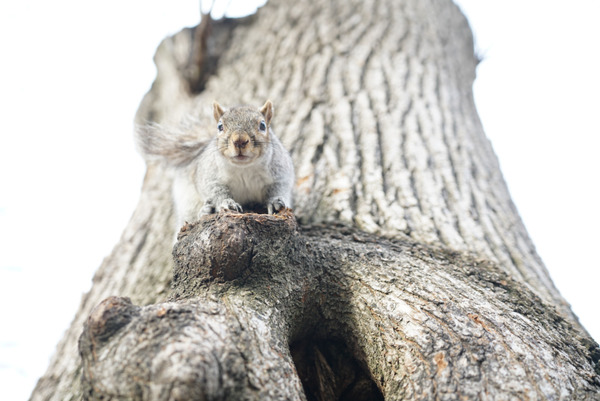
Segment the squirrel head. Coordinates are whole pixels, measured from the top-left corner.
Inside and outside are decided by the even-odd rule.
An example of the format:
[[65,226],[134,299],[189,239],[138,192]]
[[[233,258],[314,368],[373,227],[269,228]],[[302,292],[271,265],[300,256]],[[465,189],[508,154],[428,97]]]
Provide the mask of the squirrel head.
[[270,123],[273,116],[273,106],[271,101],[269,99],[259,110],[246,106],[236,107],[225,110],[215,101],[213,104],[214,117],[217,123],[217,143],[219,152],[232,163],[238,165],[245,165],[250,164],[264,154],[265,151],[270,142],[270,134],[269,136]]

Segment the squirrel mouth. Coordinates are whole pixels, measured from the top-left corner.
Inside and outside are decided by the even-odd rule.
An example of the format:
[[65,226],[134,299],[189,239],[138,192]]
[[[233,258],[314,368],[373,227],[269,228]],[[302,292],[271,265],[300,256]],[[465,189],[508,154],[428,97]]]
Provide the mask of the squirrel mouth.
[[249,156],[241,155],[241,154],[233,157],[234,161],[241,162],[243,162],[249,160],[250,158]]

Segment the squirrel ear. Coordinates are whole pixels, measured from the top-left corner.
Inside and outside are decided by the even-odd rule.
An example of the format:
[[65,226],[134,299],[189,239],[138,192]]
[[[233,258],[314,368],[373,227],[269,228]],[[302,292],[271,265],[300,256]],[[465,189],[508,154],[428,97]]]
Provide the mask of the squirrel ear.
[[269,124],[273,116],[274,111],[272,102],[269,100],[267,100],[260,110],[261,114],[263,114],[264,117],[267,124]]
[[218,103],[219,102],[215,101],[213,103],[213,107],[214,117],[217,122],[220,120],[225,111],[223,109]]

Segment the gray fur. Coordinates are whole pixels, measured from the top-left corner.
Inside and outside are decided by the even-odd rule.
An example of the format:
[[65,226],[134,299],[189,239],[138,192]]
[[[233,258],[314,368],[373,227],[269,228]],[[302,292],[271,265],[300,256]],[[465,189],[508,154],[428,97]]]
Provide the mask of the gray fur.
[[172,166],[181,167],[188,165],[198,157],[206,145],[208,140],[201,140],[195,135],[169,127],[163,126],[155,123],[136,127],[136,143],[141,153],[147,160],[162,159]]
[[[227,210],[242,211],[244,206],[250,204],[261,204],[271,214],[286,207],[292,207],[292,191],[294,180],[294,170],[290,155],[270,128],[270,122],[273,112],[272,104],[268,101],[259,111],[248,107],[240,107],[225,111],[215,102],[215,119],[219,125],[223,126],[223,130],[209,140],[202,140],[193,134],[155,124],[138,127],[136,136],[139,149],[147,160],[160,159],[176,169],[173,187],[173,197],[177,212],[177,229],[186,222],[196,221],[201,215]],[[266,130],[260,132],[259,127],[261,121],[266,122]]]

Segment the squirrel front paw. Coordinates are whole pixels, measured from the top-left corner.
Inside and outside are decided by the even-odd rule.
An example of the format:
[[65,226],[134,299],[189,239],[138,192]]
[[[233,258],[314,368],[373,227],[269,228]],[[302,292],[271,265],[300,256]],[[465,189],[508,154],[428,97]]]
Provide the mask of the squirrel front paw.
[[202,216],[211,214],[215,213],[215,208],[213,204],[209,202],[206,202],[202,208],[200,210],[198,214],[198,218],[202,217]]
[[218,209],[219,212],[229,210],[240,212],[242,212],[243,211],[242,206],[230,198],[229,198],[222,201],[219,206]]
[[283,209],[286,208],[286,204],[284,199],[281,197],[273,197],[268,200],[267,205],[267,210],[270,215]]

